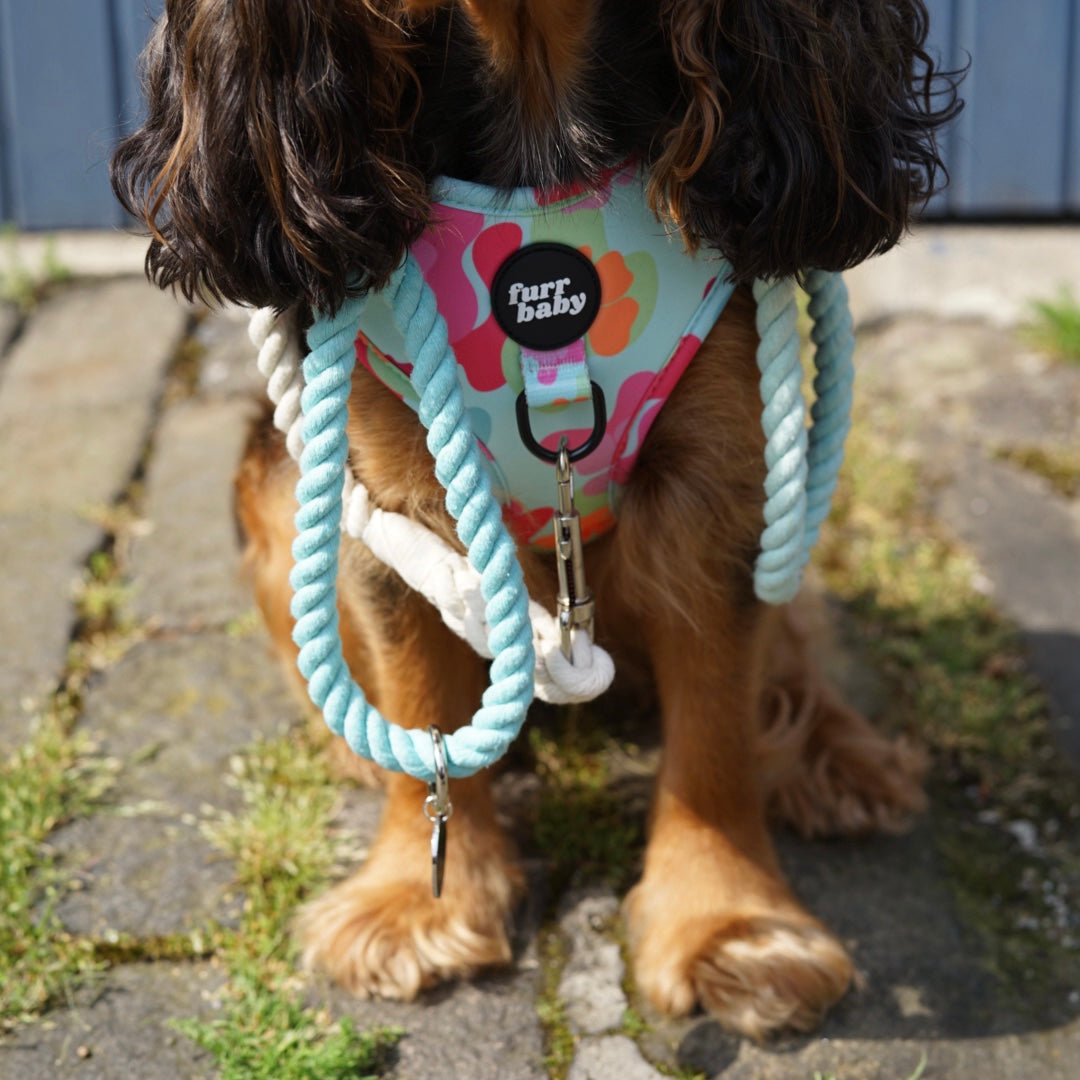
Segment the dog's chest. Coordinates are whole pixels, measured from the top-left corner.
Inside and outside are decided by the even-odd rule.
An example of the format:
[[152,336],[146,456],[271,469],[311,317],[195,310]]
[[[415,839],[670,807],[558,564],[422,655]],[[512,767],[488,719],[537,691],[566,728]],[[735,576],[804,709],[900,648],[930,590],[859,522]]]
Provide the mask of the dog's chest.
[[[669,236],[647,209],[637,169],[614,170],[600,188],[540,192],[525,187],[503,192],[456,180],[442,180],[434,187],[434,221],[411,252],[445,320],[468,415],[509,527],[521,543],[548,548],[556,505],[555,460],[563,438],[575,461],[577,503],[585,540],[604,532],[614,521],[620,491],[629,478],[648,429],[732,294],[725,263],[713,254],[688,255],[677,237]],[[415,409],[419,402],[409,380],[416,359],[396,324],[389,299],[379,296],[367,303],[356,342],[359,362]]]

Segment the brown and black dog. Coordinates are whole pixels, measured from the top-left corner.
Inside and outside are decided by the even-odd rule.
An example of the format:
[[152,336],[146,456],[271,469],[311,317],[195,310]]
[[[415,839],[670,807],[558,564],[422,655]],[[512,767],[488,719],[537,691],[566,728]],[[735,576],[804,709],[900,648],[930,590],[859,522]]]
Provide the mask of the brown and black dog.
[[[589,183],[630,158],[642,163],[651,210],[692,248],[710,246],[730,261],[739,282],[850,266],[896,243],[940,171],[934,132],[956,112],[955,81],[926,56],[927,13],[921,0],[170,0],[145,55],[149,118],[117,151],[113,180],[122,202],[150,228],[149,276],[188,295],[296,309],[301,326],[313,309],[335,310],[350,291],[381,287],[428,223],[430,182],[442,174],[503,188]],[[587,572],[598,602],[597,637],[623,664],[652,673],[665,741],[642,877],[626,901],[637,985],[657,1008],[676,1015],[701,1005],[734,1030],[758,1037],[786,1027],[808,1029],[848,988],[854,971],[846,949],[790,892],[765,824],[770,810],[807,833],[894,827],[922,804],[918,754],[875,733],[815,675],[789,611],[768,609],[755,598],[751,574],[762,528],[764,470],[753,301],[741,286],[650,430],[620,507],[616,528],[587,547]],[[443,899],[431,897],[420,783],[392,775],[380,834],[363,869],[309,906],[300,922],[308,961],[356,992],[408,999],[433,982],[509,961],[507,925],[522,880],[494,816],[489,775],[454,782],[455,817]],[[381,712],[405,727],[435,724],[446,733],[469,721],[485,683],[485,664],[446,629],[432,608],[357,544],[344,545],[338,598],[348,666]],[[415,414],[363,370],[352,379],[350,465],[381,507],[410,515],[457,543]],[[266,426],[254,432],[238,478],[238,503],[260,605],[282,653],[293,659],[288,581],[296,473],[279,436]],[[521,555],[531,595],[550,603],[555,589],[551,562],[526,550]]]

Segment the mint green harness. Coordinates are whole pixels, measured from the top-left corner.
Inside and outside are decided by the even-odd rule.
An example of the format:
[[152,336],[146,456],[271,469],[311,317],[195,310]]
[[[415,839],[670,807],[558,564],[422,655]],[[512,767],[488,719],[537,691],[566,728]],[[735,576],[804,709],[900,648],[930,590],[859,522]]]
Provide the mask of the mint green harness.
[[[586,542],[613,524],[620,488],[626,483],[651,424],[725,306],[733,290],[728,263],[713,254],[688,255],[679,237],[670,235],[649,211],[637,170],[627,167],[612,174],[602,188],[541,194],[529,188],[503,192],[455,180],[439,180],[433,191],[432,223],[411,251],[434,295],[459,366],[466,410],[485,457],[507,523],[519,543],[550,547],[554,484],[552,464],[561,436],[579,450],[602,428],[588,452],[574,454],[576,501]],[[419,399],[409,384],[409,357],[386,296],[372,298],[363,312],[357,340],[358,360],[415,409]]]

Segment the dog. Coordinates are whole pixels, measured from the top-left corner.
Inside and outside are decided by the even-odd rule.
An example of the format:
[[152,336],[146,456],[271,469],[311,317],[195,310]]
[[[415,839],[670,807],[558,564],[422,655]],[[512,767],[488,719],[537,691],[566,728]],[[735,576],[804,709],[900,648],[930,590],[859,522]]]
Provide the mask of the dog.
[[[650,674],[664,741],[641,876],[624,903],[636,985],[655,1009],[674,1016],[702,1007],[728,1028],[759,1040],[784,1029],[810,1030],[853,983],[854,965],[844,945],[795,898],[778,865],[768,821],[779,817],[807,835],[897,828],[923,805],[920,754],[905,742],[886,739],[839,699],[814,668],[797,610],[764,606],[753,594],[752,570],[762,531],[764,463],[751,281],[850,267],[896,243],[943,173],[934,135],[958,110],[955,81],[926,55],[927,11],[918,0],[170,0],[144,55],[148,118],[116,151],[112,181],[122,204],[151,230],[147,275],[187,296],[290,310],[302,330],[314,311],[335,311],[351,293],[380,290],[432,222],[433,185],[444,176],[500,189],[588,190],[633,161],[649,213],[693,251],[717,252],[729,262],[734,294],[651,426],[618,504],[617,523],[585,547],[586,570],[596,601],[596,637],[626,669]],[[363,868],[307,907],[299,922],[306,962],[358,994],[411,1000],[424,987],[511,961],[508,926],[523,880],[495,816],[489,770],[453,784],[454,817],[443,898],[431,897],[421,782],[390,774],[381,829]],[[486,664],[444,627],[435,611],[358,543],[344,541],[338,600],[347,665],[381,712],[406,728],[436,725],[445,733],[467,723],[483,692]],[[350,466],[380,507],[405,514],[458,545],[415,413],[364,369],[356,370],[349,405]],[[295,661],[288,583],[297,474],[280,437],[266,422],[254,430],[237,477],[237,503],[258,603],[282,656]],[[519,553],[531,597],[554,604],[552,557],[523,544]]]

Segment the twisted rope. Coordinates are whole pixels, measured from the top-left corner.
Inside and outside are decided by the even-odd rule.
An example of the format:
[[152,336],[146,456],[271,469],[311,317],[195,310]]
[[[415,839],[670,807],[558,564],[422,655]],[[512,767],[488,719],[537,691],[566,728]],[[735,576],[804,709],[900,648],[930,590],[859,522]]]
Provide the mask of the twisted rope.
[[804,546],[808,556],[817,541],[821,525],[828,514],[844,455],[845,439],[850,428],[854,377],[853,355],[855,343],[846,287],[840,275],[816,270],[808,273],[806,286],[810,299],[808,310],[813,320],[811,338],[815,345],[815,401],[811,411],[812,424],[809,435],[806,532]]
[[[427,445],[435,460],[435,473],[446,489],[446,505],[474,568],[479,572],[493,658],[489,686],[471,724],[445,737],[444,749],[450,776],[468,776],[501,757],[520,730],[533,695],[533,652],[527,595],[513,543],[505,528],[466,415],[445,324],[414,260],[409,257],[388,286],[394,316],[415,364],[410,380],[420,397],[419,416],[428,430]],[[307,336],[311,350],[303,366],[305,388],[300,398],[304,419],[294,556],[292,613],[296,621],[293,637],[300,649],[298,667],[308,683],[309,694],[335,734],[343,735],[354,751],[384,767],[430,781],[435,777],[431,738],[425,730],[403,728],[382,717],[351,678],[343,658],[336,606],[336,578],[342,509],[348,392],[355,355],[353,341],[365,298],[350,299],[334,317],[320,316]]]
[[[492,657],[480,577],[468,560],[436,534],[409,517],[373,506],[367,489],[346,470],[343,521],[344,532],[363,543],[380,560],[395,571],[409,587],[428,598],[446,625],[486,660]],[[534,678],[536,696],[547,703],[564,704],[594,700],[612,684],[615,672],[611,656],[581,632],[574,637],[572,663],[562,652],[561,633],[557,618],[540,604],[529,600],[535,658]],[[253,312],[248,333],[258,352],[258,368],[268,382],[267,393],[275,407],[273,424],[284,433],[290,454],[298,461],[303,447],[300,397],[303,386],[302,365],[294,312],[279,313],[270,308]]]
[[794,285],[790,278],[778,281],[756,281],[753,290],[757,302],[756,321],[760,341],[757,355],[763,404],[762,425],[766,440],[765,525],[754,573],[755,592],[768,603],[781,603],[791,599],[799,587],[804,558],[808,435],[806,431]]
[[766,439],[765,524],[754,576],[756,594],[770,604],[791,601],[800,587],[803,571],[829,510],[843,456],[845,438],[849,429],[854,371],[852,360],[854,341],[846,288],[839,274],[813,270],[807,276],[806,287],[810,297],[809,311],[814,323],[811,336],[815,346],[815,402],[811,411],[812,427],[806,430],[794,286],[791,281],[755,282],[756,320],[760,340],[757,357],[761,374],[762,424]]

